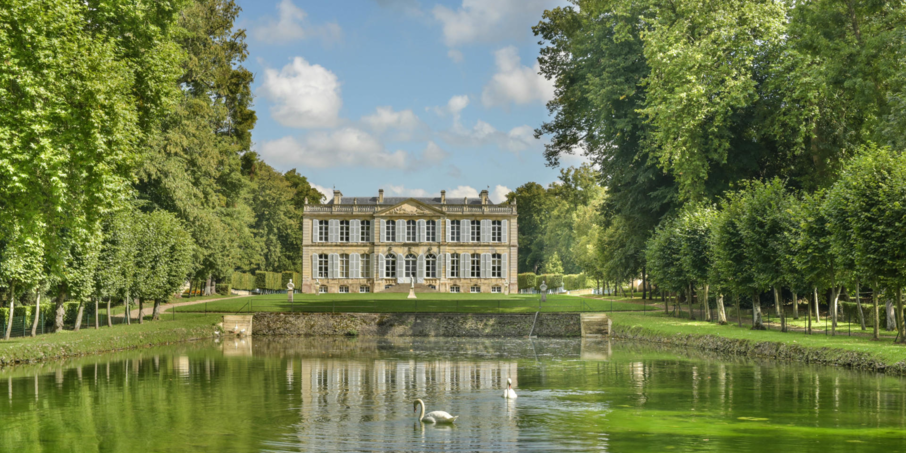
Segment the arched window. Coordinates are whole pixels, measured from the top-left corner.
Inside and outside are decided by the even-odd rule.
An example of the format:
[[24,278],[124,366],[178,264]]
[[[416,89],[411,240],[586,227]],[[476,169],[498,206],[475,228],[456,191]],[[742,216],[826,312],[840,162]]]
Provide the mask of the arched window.
[[471,255],[471,271],[470,278],[481,278],[481,255],[476,253]]
[[417,222],[414,220],[407,220],[406,223],[406,242],[418,242],[417,227]]
[[385,259],[385,274],[386,278],[396,278],[396,257],[392,254],[388,254]]
[[426,256],[425,267],[425,278],[437,278],[437,257],[433,254],[429,254]]
[[426,242],[437,242],[437,237],[436,233],[437,229],[435,220],[428,220],[426,223]]
[[417,277],[417,257],[413,254],[409,254],[405,256],[405,272],[404,277]]

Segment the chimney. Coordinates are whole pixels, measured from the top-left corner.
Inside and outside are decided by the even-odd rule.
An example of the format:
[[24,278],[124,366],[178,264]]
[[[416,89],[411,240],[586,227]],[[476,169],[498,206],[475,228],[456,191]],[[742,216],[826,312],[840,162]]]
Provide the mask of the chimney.
[[378,198],[378,203],[383,203],[384,199],[384,190],[380,188]]
[[489,192],[487,190],[483,190],[480,192],[480,196],[482,205],[487,205],[488,203],[488,196]]
[[338,190],[335,189],[334,192],[333,204],[336,205],[342,204],[342,193]]
[[440,195],[441,193],[441,204],[445,204],[446,202],[446,192],[445,190],[441,190]]

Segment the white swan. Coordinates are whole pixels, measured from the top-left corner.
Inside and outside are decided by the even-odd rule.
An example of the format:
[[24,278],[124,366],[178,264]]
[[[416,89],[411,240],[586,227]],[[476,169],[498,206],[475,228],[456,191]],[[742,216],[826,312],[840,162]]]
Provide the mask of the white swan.
[[507,381],[508,386],[504,393],[503,397],[509,399],[513,399],[517,398],[517,395],[513,389],[512,391],[512,382],[510,378],[508,378]]
[[418,410],[419,406],[421,410],[419,420],[424,423],[454,423],[458,416],[453,416],[446,412],[442,411],[435,411],[425,414],[425,403],[420,399],[416,399],[414,402],[414,410]]

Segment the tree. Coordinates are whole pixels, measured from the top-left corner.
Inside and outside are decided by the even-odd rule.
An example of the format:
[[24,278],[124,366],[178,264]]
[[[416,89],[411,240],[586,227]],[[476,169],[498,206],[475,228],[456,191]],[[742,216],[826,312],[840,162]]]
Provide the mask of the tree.
[[563,274],[563,266],[559,256],[555,251],[545,262],[543,268],[543,273],[548,274]]
[[553,207],[553,199],[548,194],[544,187],[532,181],[519,187],[508,195],[507,202],[515,201],[519,212],[518,233],[519,248],[518,265],[519,272],[538,272],[544,260],[543,231]]
[[[688,291],[688,278],[680,260],[682,244],[676,225],[676,219],[664,219],[646,244],[646,261],[651,280],[661,289],[674,292],[678,294]],[[665,303],[665,313],[667,308]]]
[[[135,262],[135,272],[131,294],[139,298],[141,311],[145,300],[153,300],[154,304],[152,319],[157,320],[159,316],[159,306],[162,301],[166,301],[184,284],[192,269],[192,250],[194,246],[191,236],[186,232],[181,223],[174,215],[165,211],[158,210],[148,214],[138,214],[135,218],[136,247]],[[143,315],[139,311],[139,323],[143,322]]]
[[764,329],[757,291],[756,276],[747,259],[745,239],[741,222],[746,210],[746,198],[744,193],[739,191],[729,193],[721,200],[719,213],[714,220],[714,225],[712,231],[713,278],[735,295],[737,302],[737,314],[739,325],[741,325],[741,315],[739,311],[739,297],[748,294],[757,294],[753,299],[753,329]]
[[106,297],[107,303],[106,308],[108,327],[111,326],[110,310],[111,298],[120,298],[124,302],[126,321],[131,323],[131,312],[132,292],[136,274],[136,264],[135,257],[138,253],[137,246],[139,233],[136,229],[136,212],[132,209],[124,209],[108,216],[105,220],[104,230],[105,234],[99,258],[100,265],[95,276],[95,293],[97,298]]
[[[676,228],[680,244],[679,256],[682,268],[690,283],[699,285],[699,305],[705,310],[705,321],[711,321],[711,311],[708,300],[712,263],[711,233],[716,213],[710,206],[699,204],[688,204],[676,221]],[[718,306],[718,320],[720,324],[726,324],[726,316],[722,302]]]

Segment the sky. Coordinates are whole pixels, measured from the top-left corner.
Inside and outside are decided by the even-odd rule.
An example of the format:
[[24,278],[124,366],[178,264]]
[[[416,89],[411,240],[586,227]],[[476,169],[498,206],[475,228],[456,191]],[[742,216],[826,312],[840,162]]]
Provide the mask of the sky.
[[[476,196],[486,188],[494,202],[503,201],[507,193],[530,180],[545,185],[557,179],[560,169],[547,167],[543,155],[544,138],[534,139],[533,130],[549,118],[545,103],[553,97],[553,83],[538,74],[538,40],[530,29],[541,20],[543,11],[566,3],[552,0],[353,0],[331,1],[281,0],[237,0],[242,9],[236,25],[247,30],[249,56],[244,65],[256,75],[253,89],[258,121],[253,133],[253,148],[270,165],[282,172],[295,168],[317,188],[331,197],[334,186],[346,196],[375,196],[381,187],[387,196],[436,196],[444,189],[450,197]],[[562,166],[580,165],[582,157],[561,158]]]

